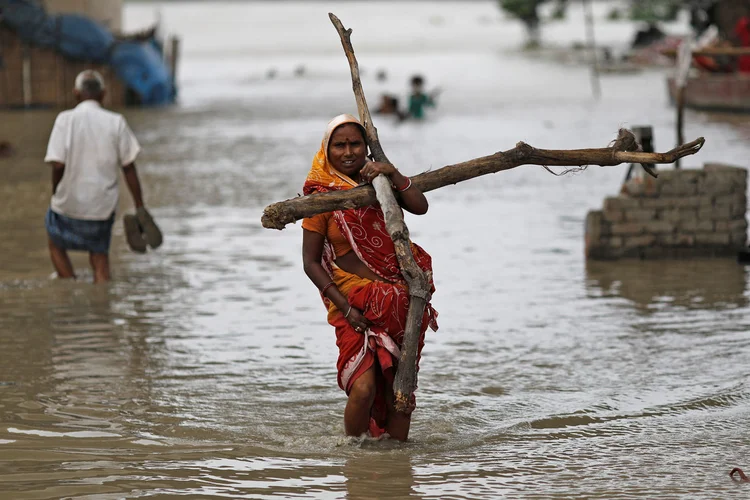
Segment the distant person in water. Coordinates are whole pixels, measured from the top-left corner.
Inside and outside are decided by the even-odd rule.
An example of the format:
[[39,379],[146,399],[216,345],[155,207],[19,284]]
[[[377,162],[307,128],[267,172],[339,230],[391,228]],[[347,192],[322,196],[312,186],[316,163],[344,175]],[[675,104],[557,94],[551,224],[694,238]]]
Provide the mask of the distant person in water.
[[395,115],[400,119],[398,120],[403,120],[405,117],[404,113],[399,109],[399,99],[393,95],[387,94],[383,94],[381,97],[381,102],[379,106],[375,111],[377,114],[386,115]]
[[424,78],[418,75],[411,78],[411,93],[409,97],[408,108],[407,113],[408,117],[420,120],[425,118],[425,107],[435,107],[436,103],[435,101],[438,91],[434,91],[431,95],[424,92]]
[[[715,56],[693,55],[693,63],[700,69],[712,72],[734,72],[734,58],[719,55]],[[721,37],[717,26],[711,25],[702,32],[701,36],[695,39],[693,51],[723,47],[730,47],[732,43]]]
[[111,278],[108,258],[112,229],[119,195],[118,182],[121,169],[137,210],[138,220],[153,222],[144,207],[135,161],[141,149],[137,140],[123,116],[103,109],[102,105],[106,92],[104,80],[98,72],[88,70],[79,74],[75,81],[74,92],[78,105],[73,109],[60,113],[53,126],[45,159],[52,167],[52,199],[45,218],[51,260],[59,278],[75,278],[75,273],[67,251],[88,251],[95,283],[107,281]]

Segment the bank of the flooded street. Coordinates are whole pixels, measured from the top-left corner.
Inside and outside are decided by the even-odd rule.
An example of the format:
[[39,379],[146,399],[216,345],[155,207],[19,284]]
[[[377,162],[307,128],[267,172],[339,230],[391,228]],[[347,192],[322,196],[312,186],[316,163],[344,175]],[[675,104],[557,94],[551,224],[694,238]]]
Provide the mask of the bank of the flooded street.
[[[288,497],[337,498],[429,497],[452,498],[745,498],[749,485],[732,482],[727,473],[734,466],[750,468],[749,389],[750,308],[748,269],[732,260],[585,262],[583,233],[586,214],[618,191],[627,167],[592,168],[558,178],[535,166],[526,166],[430,192],[427,216],[406,218],[413,238],[433,256],[440,331],[427,334],[410,442],[405,444],[346,439],[341,424],[346,395],[336,385],[336,344],[318,293],[302,270],[300,224],[279,232],[260,227],[263,206],[299,194],[329,118],[355,109],[346,61],[327,14],[331,9],[351,28],[371,106],[382,91],[406,93],[408,78],[417,71],[443,90],[438,107],[424,124],[375,118],[387,155],[407,175],[508,149],[520,141],[550,149],[606,147],[621,126],[653,125],[657,151],[672,149],[675,122],[662,71],[602,76],[603,100],[592,101],[588,68],[525,57],[515,50],[524,36],[519,25],[500,19],[495,1],[462,4],[405,2],[348,3],[170,3],[161,7],[165,26],[185,37],[177,107],[124,111],[144,149],[138,164],[147,202],[165,235],[164,246],[143,256],[128,251],[118,216],[112,246],[113,283],[93,287],[85,255],[73,260],[82,273],[81,282],[52,281],[43,220],[50,193],[50,172],[42,162],[55,111],[0,112],[0,137],[14,144],[15,157],[1,160],[0,272],[0,499],[234,498]],[[747,166],[749,120],[688,111],[685,138],[706,137],[706,146],[686,167],[713,161]],[[125,9],[125,27],[139,29],[153,20],[153,8],[136,2]],[[622,38],[628,26],[603,23],[601,40]],[[549,29],[550,40],[563,42],[566,23]],[[118,214],[133,210],[124,189]],[[374,78],[379,68],[389,71],[385,83]],[[568,32],[583,25],[571,19]]]

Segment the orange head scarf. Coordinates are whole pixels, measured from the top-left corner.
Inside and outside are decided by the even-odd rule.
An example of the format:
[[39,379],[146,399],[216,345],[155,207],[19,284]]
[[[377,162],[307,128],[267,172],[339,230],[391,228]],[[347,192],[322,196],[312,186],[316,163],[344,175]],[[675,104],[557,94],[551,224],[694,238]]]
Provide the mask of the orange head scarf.
[[[358,258],[377,275],[392,283],[405,283],[399,267],[394,245],[387,231],[383,213],[379,205],[375,204],[357,209],[337,210],[333,212],[333,217],[342,235],[347,239]],[[319,150],[316,154],[302,190],[305,195],[350,189],[359,186],[351,178],[333,167],[328,159],[327,152],[330,139],[335,129],[350,122],[362,126],[356,118],[346,113],[336,117],[329,122]],[[431,257],[423,250],[412,242],[412,250],[418,265],[431,274]],[[335,255],[330,244],[326,239],[322,260],[323,267],[332,275],[332,265]]]
[[334,131],[343,124],[353,123],[359,126],[362,130],[364,138],[364,129],[358,119],[351,115],[347,114],[342,114],[335,117],[329,122],[319,150],[316,154],[313,160],[311,169],[306,179],[303,191],[305,195],[315,192],[324,192],[332,190],[340,190],[349,189],[358,185],[349,177],[332,166],[328,158],[328,148],[331,137]]

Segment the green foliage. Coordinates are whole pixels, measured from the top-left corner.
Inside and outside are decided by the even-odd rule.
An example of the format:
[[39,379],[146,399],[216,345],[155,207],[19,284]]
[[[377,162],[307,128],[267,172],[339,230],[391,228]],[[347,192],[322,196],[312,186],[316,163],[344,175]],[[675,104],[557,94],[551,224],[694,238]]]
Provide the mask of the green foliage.
[[[555,2],[554,8],[551,14],[551,19],[556,20],[563,19],[565,15],[565,9],[572,0],[497,0],[500,8],[523,23],[526,28],[528,36],[526,48],[533,48],[540,45],[540,30],[541,20],[539,12],[539,8],[542,4]],[[662,21],[671,21],[675,20],[679,12],[689,1],[685,0],[628,0],[629,8],[623,9],[615,7],[610,10],[607,16],[608,20],[613,21],[621,19],[625,16],[624,12],[629,10],[629,16],[632,20],[645,21],[652,24]]]
[[646,21],[652,23],[660,21],[672,21],[676,19],[678,13],[684,2],[680,0],[632,0],[631,11],[631,17],[633,20]]
[[540,21],[537,9],[539,5],[547,0],[499,0],[499,4],[502,9],[523,22],[526,28],[528,36],[528,40],[525,49],[531,49],[536,48],[540,45],[539,36],[539,27]]
[[623,15],[619,8],[612,8],[607,15],[607,19],[611,21],[617,21],[622,19]]
[[539,19],[537,10],[538,6],[548,0],[499,0],[500,7],[510,14],[526,23],[530,21],[538,23]]
[[561,20],[565,19],[566,9],[566,3],[562,2],[558,2],[553,11],[551,15],[551,19],[556,20]]
[[565,8],[568,0],[498,0],[499,6],[509,14],[523,22],[527,30],[529,38],[526,48],[535,48],[540,45],[539,36],[539,27],[541,22],[538,9],[544,3],[553,1],[556,3],[555,8],[551,14],[551,18],[556,20],[563,19],[565,15]]

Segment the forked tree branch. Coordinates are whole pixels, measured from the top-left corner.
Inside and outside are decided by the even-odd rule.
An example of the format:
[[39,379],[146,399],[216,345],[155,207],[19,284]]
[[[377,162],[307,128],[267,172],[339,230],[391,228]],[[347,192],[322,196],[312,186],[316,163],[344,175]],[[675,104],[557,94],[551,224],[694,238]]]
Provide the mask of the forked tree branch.
[[[573,166],[591,165],[614,166],[624,163],[659,164],[670,164],[683,157],[696,154],[706,141],[702,138],[680,146],[665,153],[650,153],[620,150],[617,143],[611,147],[594,149],[560,150],[537,149],[520,141],[513,149],[427,172],[412,177],[412,181],[423,193],[471,179],[480,176],[512,169],[522,165]],[[289,223],[318,214],[340,209],[349,209],[367,206],[377,202],[374,189],[369,186],[363,186],[351,190],[309,195],[271,204],[265,209],[261,220],[264,227],[274,229],[282,229]],[[629,131],[621,131],[620,135],[626,134],[633,135]]]
[[[400,269],[409,289],[410,299],[400,357],[397,367],[393,388],[396,411],[410,413],[413,408],[411,404],[412,395],[416,389],[417,377],[416,367],[418,346],[425,306],[430,301],[430,278],[416,263],[412,253],[408,229],[404,221],[402,211],[394,195],[390,182],[385,175],[379,174],[372,182],[376,197],[384,214],[386,228],[393,241]],[[345,29],[340,20],[330,12],[329,17],[339,34],[350,68],[353,87],[361,122],[365,129],[367,142],[373,157],[376,161],[390,163],[383,150],[371,118],[360,80],[358,65],[350,39],[352,31]]]

